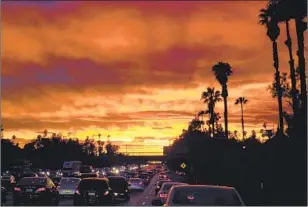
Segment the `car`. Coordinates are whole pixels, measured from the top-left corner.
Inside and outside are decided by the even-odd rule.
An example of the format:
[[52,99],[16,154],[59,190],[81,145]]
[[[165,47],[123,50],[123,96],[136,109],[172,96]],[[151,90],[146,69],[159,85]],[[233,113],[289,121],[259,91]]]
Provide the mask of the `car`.
[[1,186],[6,188],[7,190],[11,190],[15,185],[16,184],[15,177],[12,175],[3,175],[5,176],[1,176]]
[[39,177],[36,173],[30,172],[26,172],[22,174],[21,174],[20,178],[29,177]]
[[110,187],[112,188],[113,192],[117,199],[118,198],[124,198],[127,202],[130,198],[130,194],[129,185],[125,177],[121,176],[109,176],[108,178]]
[[80,181],[80,182],[78,186],[74,195],[74,201],[73,201],[75,206],[92,205],[115,205],[116,201],[113,192],[108,183],[108,179],[104,178],[85,178]]
[[56,186],[58,186],[62,178],[60,177],[55,177],[51,178],[51,179]]
[[131,178],[129,181],[129,187],[131,191],[144,191],[145,187],[142,179],[140,178]]
[[5,203],[6,201],[7,191],[5,187],[1,187],[1,204]]
[[150,176],[146,173],[141,173],[141,175],[140,173],[138,177],[142,179],[143,179],[144,184],[147,185],[149,184],[150,180]]
[[59,193],[61,197],[74,196],[76,190],[81,180],[80,178],[69,177],[65,177],[60,180],[58,188],[59,189]]
[[158,180],[164,180],[170,178],[165,174],[161,174],[158,176]]
[[60,197],[59,196],[59,191],[49,177],[26,177],[21,179],[20,179],[13,191],[13,204],[15,205],[19,205],[22,203],[26,204],[28,203],[32,203],[44,205],[58,205]]
[[167,182],[163,183],[160,189],[157,194],[157,199],[158,199],[164,204],[166,202],[168,194],[172,186],[183,185],[188,185],[187,183],[175,182]]
[[81,179],[86,178],[90,178],[95,177],[93,178],[98,177],[99,177],[98,173],[82,173],[80,176]]
[[80,173],[84,174],[82,173],[93,173],[94,171],[93,167],[89,165],[83,165],[80,167],[80,171],[79,169]]
[[171,182],[171,180],[169,179],[166,179],[162,180],[158,180],[155,188],[155,194],[156,196],[159,190],[160,190],[162,185],[166,182]]
[[[166,202],[164,206],[243,206],[245,205],[241,197],[234,187],[229,187],[221,186],[203,185],[181,185],[177,186],[173,186],[170,191]],[[152,205],[162,205],[159,199],[152,200]]]

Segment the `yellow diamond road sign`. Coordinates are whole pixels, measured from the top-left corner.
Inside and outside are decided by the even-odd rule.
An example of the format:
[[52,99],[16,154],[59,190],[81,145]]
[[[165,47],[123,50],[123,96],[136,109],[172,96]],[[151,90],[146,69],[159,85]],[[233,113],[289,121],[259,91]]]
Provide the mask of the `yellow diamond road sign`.
[[184,168],[182,169],[186,168],[187,165],[184,163],[182,163],[181,166],[181,168]]

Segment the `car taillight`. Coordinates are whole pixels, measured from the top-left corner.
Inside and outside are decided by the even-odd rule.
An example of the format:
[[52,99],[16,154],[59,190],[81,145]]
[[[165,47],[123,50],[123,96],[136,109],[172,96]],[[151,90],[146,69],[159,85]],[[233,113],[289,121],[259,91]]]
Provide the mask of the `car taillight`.
[[42,192],[46,190],[46,188],[40,188],[36,190],[37,194],[39,192]]
[[20,191],[22,190],[18,187],[14,187],[14,191]]
[[160,198],[167,198],[167,194],[163,193],[160,193],[159,197],[160,195]]
[[80,193],[79,189],[76,189],[75,193],[79,195],[80,195]]
[[106,192],[105,190],[104,196],[108,195],[109,193],[108,189]]

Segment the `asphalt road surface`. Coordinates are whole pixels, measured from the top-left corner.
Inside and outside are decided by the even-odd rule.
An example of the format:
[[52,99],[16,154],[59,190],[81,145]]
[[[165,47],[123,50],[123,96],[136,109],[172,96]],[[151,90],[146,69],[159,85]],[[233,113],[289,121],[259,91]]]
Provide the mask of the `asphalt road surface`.
[[[149,184],[143,192],[131,192],[131,197],[129,202],[128,202],[121,200],[117,200],[117,206],[150,206],[152,201],[155,197],[155,185],[157,181],[158,176],[156,174],[151,180]],[[66,199],[61,199],[59,203],[59,206],[73,206],[73,199],[71,198],[64,198]],[[3,205],[7,206],[11,206],[13,205],[12,194],[10,191],[7,196],[7,200],[5,204]],[[170,177],[172,181],[178,181],[183,182],[182,178],[176,175],[177,174],[171,174]]]

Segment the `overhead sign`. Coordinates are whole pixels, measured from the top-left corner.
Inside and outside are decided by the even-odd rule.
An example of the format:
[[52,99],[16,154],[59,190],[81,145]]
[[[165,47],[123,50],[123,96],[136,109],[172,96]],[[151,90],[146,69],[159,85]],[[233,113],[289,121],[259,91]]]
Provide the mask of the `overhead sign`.
[[183,162],[180,166],[181,166],[182,169],[185,169],[187,165]]

